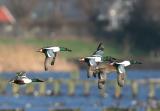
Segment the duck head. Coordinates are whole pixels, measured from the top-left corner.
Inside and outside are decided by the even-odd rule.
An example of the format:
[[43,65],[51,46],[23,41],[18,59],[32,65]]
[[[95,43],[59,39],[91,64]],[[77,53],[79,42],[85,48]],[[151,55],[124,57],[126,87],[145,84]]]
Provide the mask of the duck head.
[[60,51],[66,51],[71,52],[73,50],[63,47],[59,47],[60,49]]
[[32,82],[43,82],[45,81],[37,78],[34,79],[32,79]]
[[81,58],[79,58],[79,62],[82,62],[80,63],[85,62],[85,58],[83,57]]
[[130,63],[133,64],[142,64],[142,62],[136,61],[135,60],[131,60]]
[[44,53],[44,49],[42,48],[39,49],[35,52],[39,52]]
[[11,84],[13,84],[15,82],[14,79],[12,79],[8,82]]

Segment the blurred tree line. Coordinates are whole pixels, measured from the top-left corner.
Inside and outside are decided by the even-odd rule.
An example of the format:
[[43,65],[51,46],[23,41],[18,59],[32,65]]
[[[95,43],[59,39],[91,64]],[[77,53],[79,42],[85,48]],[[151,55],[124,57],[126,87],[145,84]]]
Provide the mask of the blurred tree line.
[[134,5],[134,9],[130,14],[131,18],[129,23],[125,24],[124,24],[123,28],[123,32],[122,30],[124,37],[123,35],[124,39],[130,40],[128,41],[131,43],[133,43],[135,49],[137,49],[137,48],[142,50],[145,52],[151,51],[150,52],[150,54],[152,54],[157,57],[160,56],[160,35],[159,31],[160,27],[160,13],[157,11],[160,10],[160,1],[156,0],[140,0],[138,4]]
[[[160,6],[160,0],[27,0],[29,1],[23,0],[1,0],[0,4],[5,4],[10,10],[13,14],[16,19],[18,24],[26,28],[31,29],[36,26],[43,28],[47,28],[52,31],[62,33],[63,30],[71,31],[71,33],[78,32],[79,35],[83,33],[87,35],[91,35],[97,39],[102,39],[107,41],[110,40],[116,43],[124,46],[124,50],[129,51],[136,49],[139,49],[145,52],[149,52],[153,55],[158,57],[160,54],[160,31],[159,33],[160,25],[160,12],[159,14]],[[114,26],[113,29],[108,30],[110,23]],[[117,10],[117,13],[115,10],[111,10],[112,8]],[[114,27],[119,27],[115,29]],[[71,30],[67,29],[71,28]]]

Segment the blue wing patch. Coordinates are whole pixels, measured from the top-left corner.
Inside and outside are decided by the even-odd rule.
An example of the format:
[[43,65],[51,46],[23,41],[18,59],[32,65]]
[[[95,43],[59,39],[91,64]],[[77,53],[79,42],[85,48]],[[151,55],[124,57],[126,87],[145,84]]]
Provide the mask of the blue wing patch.
[[47,50],[47,55],[45,56],[50,57],[55,57],[55,52],[54,54],[53,50]]
[[96,66],[97,64],[94,59],[90,59],[89,62],[91,66]]
[[118,68],[118,72],[121,73],[126,73],[125,68],[123,65],[119,65]]

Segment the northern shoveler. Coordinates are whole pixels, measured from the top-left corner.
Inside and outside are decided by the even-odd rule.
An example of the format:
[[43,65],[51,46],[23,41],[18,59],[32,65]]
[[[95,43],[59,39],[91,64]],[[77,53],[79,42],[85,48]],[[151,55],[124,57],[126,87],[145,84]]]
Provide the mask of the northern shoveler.
[[118,61],[121,59],[116,59],[118,60],[113,59],[114,61],[111,62],[110,60],[111,63],[102,63],[98,65],[97,66],[96,68],[92,68],[92,71],[96,74],[98,74],[98,80],[99,78],[98,83],[98,88],[101,89],[103,88],[106,81],[106,77],[107,75],[105,74],[108,74],[112,72],[117,72],[117,82],[120,87],[124,86],[125,79],[126,75],[126,72],[125,67],[129,66],[133,64],[141,64],[143,63],[134,60],[130,60]]
[[96,51],[90,56],[86,57],[83,57],[79,59],[80,62],[84,62],[87,63],[88,67],[88,70],[87,73],[88,71],[87,75],[89,79],[91,77],[94,76],[93,71],[91,69],[92,67],[96,67],[99,63],[103,62],[104,51],[104,47],[102,43],[99,43],[99,44]]
[[10,80],[9,82],[12,83],[20,85],[28,84],[34,82],[43,82],[45,81],[37,78],[31,79],[30,79],[26,76],[26,72],[17,72],[19,73],[15,73],[17,74],[15,78]]
[[57,52],[63,51],[67,51],[71,52],[72,50],[69,49],[64,47],[45,47],[40,49],[36,52],[40,52],[45,54],[45,58],[44,67],[46,71],[48,70],[51,65],[54,65],[56,56],[57,54]]

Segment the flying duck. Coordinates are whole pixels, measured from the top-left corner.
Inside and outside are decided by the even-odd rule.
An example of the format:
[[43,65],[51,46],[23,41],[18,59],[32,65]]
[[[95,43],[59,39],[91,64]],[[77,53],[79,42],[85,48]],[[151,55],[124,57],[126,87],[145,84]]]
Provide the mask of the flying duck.
[[90,56],[86,57],[83,57],[78,60],[81,62],[87,63],[88,67],[88,72],[87,70],[88,74],[87,72],[88,79],[89,78],[93,76],[95,76],[92,70],[92,68],[97,66],[99,63],[103,62],[104,51],[104,47],[102,43],[99,43],[99,44],[96,51]]
[[108,74],[112,72],[117,72],[117,82],[120,87],[123,87],[124,85],[126,74],[126,72],[125,67],[129,66],[133,64],[141,64],[143,63],[133,60],[124,60],[120,61],[120,59],[112,58],[111,62],[110,60],[109,63],[102,63],[98,65],[97,66],[96,68],[92,70],[95,74],[98,74],[98,88],[101,89],[103,88],[106,80],[106,74]]
[[43,82],[45,81],[37,78],[31,79],[30,79],[26,76],[26,72],[18,72],[17,71],[16,76],[15,78],[10,80],[9,82],[12,83],[20,85],[28,84],[34,82]]
[[57,54],[57,52],[64,51],[72,52],[70,51],[73,51],[69,49],[64,47],[45,47],[40,49],[36,52],[40,52],[45,54],[45,59],[44,66],[46,72],[52,64],[53,65],[54,65],[56,56]]

